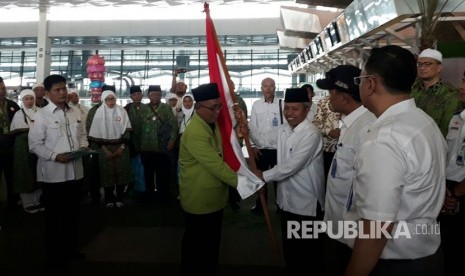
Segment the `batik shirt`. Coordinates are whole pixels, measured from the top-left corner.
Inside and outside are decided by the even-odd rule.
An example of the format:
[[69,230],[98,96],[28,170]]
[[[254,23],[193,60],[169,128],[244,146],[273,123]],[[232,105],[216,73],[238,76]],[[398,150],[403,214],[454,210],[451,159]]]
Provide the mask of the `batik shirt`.
[[327,135],[333,129],[339,128],[339,121],[341,117],[340,113],[333,112],[330,107],[329,96],[328,97],[323,98],[318,102],[317,106],[316,113],[312,122],[322,132],[323,136],[323,148],[325,152],[335,152],[337,143],[339,138],[333,138]]
[[451,119],[459,107],[458,98],[458,90],[441,80],[427,89],[424,87],[423,82],[420,80],[413,84],[411,96],[415,99],[416,106],[432,117],[439,127],[444,137],[447,135],[449,123]]

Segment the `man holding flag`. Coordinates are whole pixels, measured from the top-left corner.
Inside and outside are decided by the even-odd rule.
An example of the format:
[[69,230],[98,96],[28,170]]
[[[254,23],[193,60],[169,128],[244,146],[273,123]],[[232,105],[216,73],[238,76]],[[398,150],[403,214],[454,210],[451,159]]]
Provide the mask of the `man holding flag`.
[[217,83],[211,83],[202,85],[191,90],[196,101],[195,106],[196,111],[182,136],[180,146],[180,201],[183,209],[186,224],[182,244],[182,274],[197,272],[201,275],[212,275],[216,274],[220,244],[223,213],[228,197],[228,186],[237,187],[238,177],[234,171],[223,161],[222,152],[222,142],[218,126],[216,122],[223,107],[221,103]]
[[[192,90],[195,101],[195,113],[182,136],[180,144],[180,200],[185,219],[185,231],[182,243],[182,272],[187,274],[195,271],[202,275],[215,275],[217,270],[222,225],[223,211],[228,201],[228,186],[237,188],[242,197],[249,195],[256,191],[263,183],[257,178],[250,180],[240,172],[235,172],[223,159],[223,143],[217,121],[223,108],[217,83],[211,83],[202,85]],[[249,183],[253,183],[251,189],[245,186]]]
[[[228,201],[228,187],[236,187],[242,199],[250,196],[263,186],[264,182],[257,177],[247,168],[238,139],[233,128],[235,121],[235,115],[241,119],[230,79],[209,12],[208,3],[205,2],[207,45],[210,79],[211,83],[202,85],[192,90],[195,101],[195,113],[181,138],[179,163],[180,167],[180,201],[183,209],[186,222],[182,245],[181,261],[183,274],[191,274],[196,272],[203,275],[216,275],[218,263],[223,213]],[[240,121],[239,129],[244,129],[244,119]]]

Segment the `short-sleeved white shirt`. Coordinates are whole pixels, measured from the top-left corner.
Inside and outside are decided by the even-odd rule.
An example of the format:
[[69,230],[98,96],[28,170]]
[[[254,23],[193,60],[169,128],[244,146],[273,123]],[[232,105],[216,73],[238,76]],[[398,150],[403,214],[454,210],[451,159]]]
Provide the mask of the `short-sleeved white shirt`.
[[[396,104],[387,109],[373,124],[367,131],[367,137],[356,156],[352,201],[348,199],[344,218],[354,218],[385,222],[390,221],[394,222],[394,230],[390,233],[394,234],[401,221],[405,222],[412,237],[408,239],[403,235],[396,239],[389,239],[381,255],[381,259],[416,259],[434,254],[441,243],[440,234],[436,231],[423,232],[419,230],[424,228],[437,230],[438,226],[436,219],[442,207],[445,195],[445,172],[447,147],[444,139],[436,123],[425,113],[417,108],[413,99],[409,99]],[[350,245],[354,245],[352,239]]]
[[[361,106],[349,114],[341,118],[341,133],[336,152],[327,177],[327,183],[325,203],[325,214],[324,221],[332,223],[332,232],[335,236],[339,231],[337,221],[342,221],[346,200],[353,182],[355,156],[366,135],[366,129],[377,119],[374,115],[364,107]],[[344,242],[344,238],[340,238],[339,241]]]

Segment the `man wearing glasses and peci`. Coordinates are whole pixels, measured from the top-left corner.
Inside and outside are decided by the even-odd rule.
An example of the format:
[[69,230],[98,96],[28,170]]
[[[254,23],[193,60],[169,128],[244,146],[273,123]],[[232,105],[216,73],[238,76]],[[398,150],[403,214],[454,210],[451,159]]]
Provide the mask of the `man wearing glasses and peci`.
[[420,54],[417,61],[417,79],[412,88],[412,96],[415,100],[416,105],[430,116],[438,125],[444,137],[447,134],[449,123],[452,117],[459,107],[458,100],[458,90],[442,80],[440,74],[442,70],[442,53],[433,49],[425,49]]

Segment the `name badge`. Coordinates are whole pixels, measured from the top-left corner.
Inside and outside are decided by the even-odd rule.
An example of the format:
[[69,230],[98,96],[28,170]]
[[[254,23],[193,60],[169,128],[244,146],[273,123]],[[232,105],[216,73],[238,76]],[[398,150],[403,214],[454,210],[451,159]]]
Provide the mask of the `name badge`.
[[273,117],[272,124],[274,127],[278,126],[278,119],[275,117],[274,119]]

